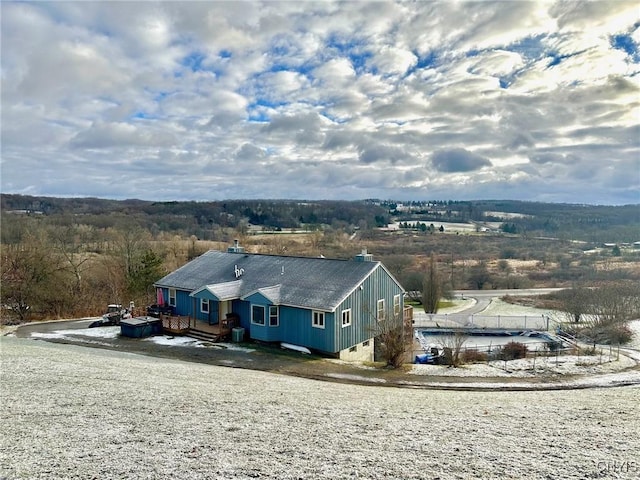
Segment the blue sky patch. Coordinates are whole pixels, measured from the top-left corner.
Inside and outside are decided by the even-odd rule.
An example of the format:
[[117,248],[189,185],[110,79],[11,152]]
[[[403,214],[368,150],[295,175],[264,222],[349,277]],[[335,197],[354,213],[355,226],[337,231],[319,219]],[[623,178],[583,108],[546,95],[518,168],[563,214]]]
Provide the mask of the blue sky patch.
[[611,44],[613,48],[624,51],[629,57],[631,57],[634,63],[640,63],[640,52],[638,48],[638,45],[630,35],[626,34],[621,34],[619,35],[615,35],[611,37]]
[[344,38],[336,35],[332,35],[327,39],[326,46],[329,51],[337,53],[339,55],[332,55],[331,58],[342,57],[349,59],[356,73],[361,74],[370,71],[374,74],[374,70],[368,64],[369,60],[373,57],[373,53],[365,48],[364,44],[356,39],[352,38]]
[[205,55],[201,53],[196,51],[191,53],[182,59],[181,64],[186,67],[191,69],[194,72],[198,71],[203,70],[202,66],[202,62],[206,59]]
[[505,47],[505,50],[517,53],[519,54],[527,60],[537,60],[545,56],[548,50],[543,41],[548,37],[545,35],[538,35],[536,36],[532,36],[526,37],[519,41],[520,42],[513,43]]

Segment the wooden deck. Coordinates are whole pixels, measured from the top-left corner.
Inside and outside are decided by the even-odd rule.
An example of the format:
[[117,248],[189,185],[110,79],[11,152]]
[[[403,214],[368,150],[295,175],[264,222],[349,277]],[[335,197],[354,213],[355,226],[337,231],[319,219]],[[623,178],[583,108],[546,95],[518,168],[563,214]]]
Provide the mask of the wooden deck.
[[188,316],[173,316],[161,315],[163,331],[170,334],[179,335],[187,335],[190,333],[201,333],[213,337],[223,338],[229,336],[232,329],[239,323],[237,317],[225,318],[221,322],[212,325],[205,321],[195,319]]
[[162,325],[163,331],[167,333],[180,335],[188,332],[190,328],[190,324],[191,320],[190,317],[184,316],[175,316],[161,315]]

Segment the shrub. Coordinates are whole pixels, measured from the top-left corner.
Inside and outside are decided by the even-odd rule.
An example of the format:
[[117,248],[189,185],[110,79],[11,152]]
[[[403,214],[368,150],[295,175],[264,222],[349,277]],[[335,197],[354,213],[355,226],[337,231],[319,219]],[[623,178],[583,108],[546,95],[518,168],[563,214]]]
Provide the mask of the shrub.
[[591,342],[610,345],[621,345],[630,342],[633,336],[633,332],[626,323],[610,323],[608,324],[600,325],[584,329],[579,332],[578,336],[583,339],[587,339]]
[[525,358],[527,353],[528,349],[526,345],[521,343],[512,341],[503,346],[500,353],[500,358],[503,360],[512,360],[516,359]]
[[463,354],[463,363],[478,363],[487,362],[488,358],[487,353],[478,351],[479,350],[472,349],[468,350],[465,350]]

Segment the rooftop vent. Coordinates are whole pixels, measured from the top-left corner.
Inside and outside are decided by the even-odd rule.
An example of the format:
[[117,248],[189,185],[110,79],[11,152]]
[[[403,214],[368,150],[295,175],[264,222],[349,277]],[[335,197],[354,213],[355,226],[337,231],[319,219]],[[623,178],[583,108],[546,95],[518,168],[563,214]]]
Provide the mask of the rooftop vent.
[[234,245],[229,247],[228,248],[227,252],[230,253],[244,253],[244,247],[241,247],[239,244],[239,240],[235,239],[237,240],[234,240]]
[[365,262],[372,262],[373,260],[373,255],[368,253],[366,248],[363,248],[360,254],[356,255],[355,258],[356,261]]

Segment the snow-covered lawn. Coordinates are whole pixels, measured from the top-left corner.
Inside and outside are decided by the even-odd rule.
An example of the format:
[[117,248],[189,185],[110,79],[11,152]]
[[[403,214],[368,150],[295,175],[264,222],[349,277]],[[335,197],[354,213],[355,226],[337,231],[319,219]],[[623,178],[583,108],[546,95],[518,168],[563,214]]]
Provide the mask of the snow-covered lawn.
[[[95,344],[112,345],[104,342],[100,342],[89,340],[83,337],[99,339],[114,339],[120,336],[120,326],[106,326],[102,327],[76,329],[64,329],[47,332],[33,332],[30,334],[31,338],[40,339],[76,340],[82,339],[83,343]],[[244,347],[231,343],[219,342],[215,343],[196,339],[186,336],[179,336],[157,335],[141,339],[141,341],[153,342],[159,345],[168,346],[184,346],[206,348],[214,348],[238,351],[249,353],[256,350]]]
[[610,356],[608,349],[601,355],[585,356],[565,355],[522,359],[507,361],[493,361],[486,363],[468,364],[457,368],[435,365],[412,365],[409,374],[418,375],[468,377],[511,377],[530,378],[538,376],[587,375],[595,375],[616,372],[635,366],[637,362],[623,353],[618,356],[614,349]]
[[629,387],[583,390],[528,392],[479,392],[406,389],[323,382],[268,373],[220,367],[12,337],[0,338],[2,368],[0,396],[0,478],[15,479],[223,479],[533,479],[638,478],[640,442],[639,388]]
[[506,316],[527,316],[534,317],[549,316],[554,319],[559,313],[553,310],[542,309],[520,305],[512,304],[504,301],[499,298],[493,298],[488,306],[483,311],[478,313],[478,315],[487,316],[495,316],[499,315]]
[[630,343],[625,346],[634,349],[640,350],[640,320],[635,320],[630,322],[629,321],[629,326],[632,331],[634,335]]
[[120,326],[105,326],[103,327],[77,329],[63,329],[50,332],[35,332],[31,333],[31,338],[50,339],[61,339],[77,337],[85,337],[109,339],[117,338],[120,334]]

